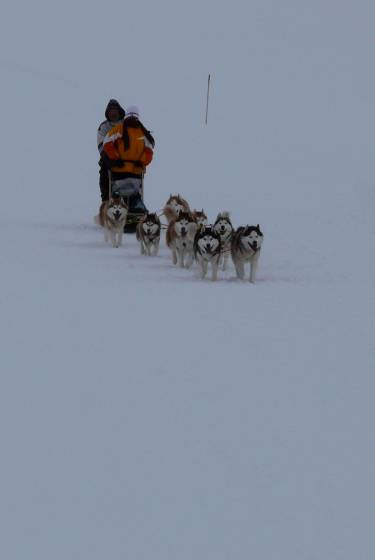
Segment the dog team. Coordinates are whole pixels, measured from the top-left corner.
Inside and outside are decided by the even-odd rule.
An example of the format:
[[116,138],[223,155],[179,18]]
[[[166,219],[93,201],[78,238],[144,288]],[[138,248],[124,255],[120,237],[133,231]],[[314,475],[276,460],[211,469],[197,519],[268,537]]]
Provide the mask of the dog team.
[[[205,278],[210,264],[212,280],[217,280],[219,267],[225,271],[228,266],[229,257],[231,256],[238,279],[245,279],[245,264],[250,263],[249,281],[255,283],[257,267],[263,239],[263,234],[258,225],[247,225],[234,229],[228,212],[219,213],[214,224],[208,225],[207,217],[203,210],[199,211],[191,211],[188,202],[179,195],[171,194],[166,203],[161,214],[165,216],[168,223],[166,227],[166,243],[171,252],[173,264],[189,269],[195,260],[200,268],[201,278]],[[121,245],[128,209],[122,198],[118,195],[100,207],[100,213],[94,221],[104,227],[105,241],[111,241],[113,248]],[[136,237],[140,245],[141,254],[155,257],[158,253],[162,226],[158,214],[147,212],[137,224]]]

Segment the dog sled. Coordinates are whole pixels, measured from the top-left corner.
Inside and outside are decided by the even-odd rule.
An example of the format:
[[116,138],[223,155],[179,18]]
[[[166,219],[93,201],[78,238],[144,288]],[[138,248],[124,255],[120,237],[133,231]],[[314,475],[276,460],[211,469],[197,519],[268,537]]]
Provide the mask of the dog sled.
[[109,181],[111,196],[120,196],[128,206],[128,211],[126,223],[123,231],[130,233],[135,233],[138,223],[147,212],[147,209],[144,203],[143,174],[141,178],[129,178],[114,180],[113,181],[111,172],[109,170]]

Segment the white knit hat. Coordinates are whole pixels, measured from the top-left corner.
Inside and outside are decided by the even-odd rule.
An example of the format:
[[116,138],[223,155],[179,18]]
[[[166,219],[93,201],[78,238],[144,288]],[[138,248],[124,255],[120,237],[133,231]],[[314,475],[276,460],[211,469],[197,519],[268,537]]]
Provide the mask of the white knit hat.
[[130,105],[132,106],[127,107],[125,113],[126,114],[125,118],[132,117],[140,118],[139,117],[139,110],[138,106],[134,105]]

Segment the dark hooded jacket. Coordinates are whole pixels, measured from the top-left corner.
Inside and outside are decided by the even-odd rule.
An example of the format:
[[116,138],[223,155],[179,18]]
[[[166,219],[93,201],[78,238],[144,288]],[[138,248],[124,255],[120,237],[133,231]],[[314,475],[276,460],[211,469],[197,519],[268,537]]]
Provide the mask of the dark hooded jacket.
[[[103,147],[103,141],[107,133],[115,126],[123,122],[125,115],[125,111],[116,99],[111,99],[108,103],[105,110],[105,114],[106,120],[101,123],[98,128],[97,135],[97,146],[100,154],[102,153]],[[116,108],[119,110],[120,118],[118,121],[109,121],[108,113],[111,108]]]

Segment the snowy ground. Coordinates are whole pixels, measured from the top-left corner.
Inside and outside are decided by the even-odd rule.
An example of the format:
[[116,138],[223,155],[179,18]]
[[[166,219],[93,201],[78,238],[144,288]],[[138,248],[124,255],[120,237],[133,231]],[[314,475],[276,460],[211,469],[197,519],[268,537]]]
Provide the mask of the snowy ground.
[[[39,0],[20,22],[14,8],[6,7],[22,38],[0,62],[3,90],[3,196],[0,214],[1,317],[0,321],[1,363],[0,416],[2,452],[0,527],[4,559],[148,559],[371,560],[374,556],[373,518],[374,412],[374,279],[375,205],[372,102],[375,83],[368,75],[374,9],[364,1],[352,8],[339,2],[316,3],[314,9],[289,0],[282,10],[273,3],[235,6],[215,12],[216,31],[205,32],[215,3],[183,5],[181,13],[165,0],[143,19],[146,39],[132,68],[136,79],[129,83],[97,45],[104,15],[99,4],[91,6],[89,31],[84,5],[69,3],[52,11]],[[150,209],[160,209],[170,192],[181,192],[196,208],[204,207],[212,221],[219,210],[231,210],[235,225],[260,222],[265,238],[257,283],[238,282],[232,266],[217,283],[199,280],[196,267],[189,271],[174,267],[164,243],[157,258],[141,256],[134,236],[125,236],[123,248],[105,246],[102,233],[92,222],[99,203],[94,132],[108,98],[114,96],[125,104],[139,102],[158,142],[155,158],[146,178],[146,201]],[[203,127],[204,89],[208,68],[214,75],[209,126]],[[113,81],[99,83],[97,71],[105,63],[112,69]],[[42,13],[54,30],[51,52],[43,48],[52,31],[36,17]],[[34,35],[43,28],[44,38],[29,45],[32,27]],[[173,26],[165,24],[161,9],[168,10]],[[68,46],[64,31],[73,13]],[[3,30],[2,40],[10,39],[11,25]],[[131,46],[140,32],[129,30]],[[139,8],[132,16],[146,16]]]

